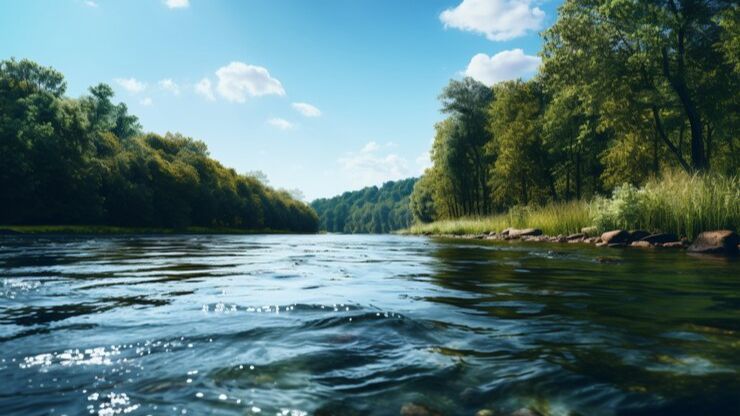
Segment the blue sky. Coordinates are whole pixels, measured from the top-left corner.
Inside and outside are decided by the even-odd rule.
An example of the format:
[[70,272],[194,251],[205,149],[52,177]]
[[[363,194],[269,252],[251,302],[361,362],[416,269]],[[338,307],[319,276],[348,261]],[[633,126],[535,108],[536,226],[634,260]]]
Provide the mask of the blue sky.
[[275,187],[302,190],[308,200],[395,179],[419,175],[426,165],[435,122],[442,119],[436,97],[449,80],[467,73],[488,84],[505,79],[531,76],[536,69],[541,39],[538,32],[553,23],[559,1],[515,0],[324,0],[320,1],[134,0],[0,0],[0,59],[29,58],[65,73],[70,97],[84,94],[89,86],[105,81],[114,87],[117,99],[126,103],[148,132],[176,131],[206,142],[213,157],[240,172],[262,170]]

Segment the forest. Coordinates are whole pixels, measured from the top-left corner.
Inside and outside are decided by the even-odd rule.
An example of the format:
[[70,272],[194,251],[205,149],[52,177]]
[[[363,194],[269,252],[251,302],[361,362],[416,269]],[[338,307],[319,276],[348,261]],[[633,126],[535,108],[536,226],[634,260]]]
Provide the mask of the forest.
[[[433,164],[416,184],[410,201],[415,220],[422,223],[468,217],[478,217],[569,201],[597,201],[589,205],[607,209],[638,208],[640,198],[647,200],[661,188],[662,177],[671,183],[674,199],[687,188],[699,189],[698,182],[712,197],[694,192],[689,203],[696,212],[673,212],[673,216],[712,216],[713,225],[737,227],[740,195],[738,136],[740,116],[740,9],[734,1],[649,1],[566,0],[560,8],[557,22],[543,33],[542,61],[538,74],[530,80],[505,81],[488,87],[470,78],[451,81],[440,94],[441,110],[447,117],[437,124],[431,155]],[[643,222],[654,228],[661,228],[649,214]],[[665,200],[664,205],[683,205]]]
[[291,197],[287,192],[274,190],[253,177],[239,174],[211,158],[205,143],[177,134],[169,133],[162,135],[144,132],[136,117],[128,113],[125,103],[113,103],[113,89],[104,83],[89,88],[89,94],[76,99],[65,96],[66,83],[61,73],[28,60],[10,60],[0,61],[0,216],[0,225],[97,224],[133,227],[222,227],[266,231],[316,232],[318,223],[316,213],[306,204]]
[[347,192],[332,198],[317,199],[310,204],[319,215],[319,229],[329,232],[350,233],[385,233],[409,227],[413,221],[409,203],[409,197],[416,182],[415,177],[403,180],[386,182],[379,188],[375,186],[367,187],[357,191]]

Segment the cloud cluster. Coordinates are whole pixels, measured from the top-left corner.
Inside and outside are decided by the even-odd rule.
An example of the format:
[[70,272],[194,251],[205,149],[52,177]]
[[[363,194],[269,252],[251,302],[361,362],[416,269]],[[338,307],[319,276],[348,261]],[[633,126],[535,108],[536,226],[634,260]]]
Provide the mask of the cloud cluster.
[[501,41],[508,40],[525,35],[529,31],[537,31],[543,27],[545,16],[544,11],[537,7],[533,6],[534,0],[464,0],[458,6],[444,11],[440,14],[440,19],[446,27],[450,27],[466,31],[476,32],[485,35],[490,41]]
[[146,83],[141,82],[134,78],[116,78],[115,81],[117,84],[130,93],[135,94],[142,92],[146,89]]
[[284,119],[280,118],[271,118],[267,120],[267,123],[274,127],[279,129],[282,130],[288,130],[293,128],[294,126],[292,123]]
[[469,63],[465,71],[465,75],[469,76],[489,86],[498,82],[520,78],[525,78],[535,73],[540,65],[541,60],[538,56],[526,55],[522,49],[504,50],[492,56],[481,53],[474,56]]
[[381,154],[383,147],[374,141],[370,141],[358,152],[351,152],[342,157],[338,161],[343,171],[348,177],[353,186],[360,187],[378,185],[390,180],[395,180],[405,178],[410,175],[410,171],[408,161],[404,158],[394,153]]
[[171,79],[167,78],[169,79],[164,79],[159,81],[158,84],[160,88],[171,93],[175,95],[179,95],[180,93],[180,86],[175,82]]
[[273,94],[282,96],[285,95],[285,91],[280,81],[270,75],[268,70],[263,67],[253,65],[249,65],[242,62],[233,62],[216,70],[216,75],[218,79],[216,90],[222,97],[229,101],[241,103],[245,102],[248,97],[253,97]]
[[304,116],[309,117],[317,117],[321,116],[321,111],[316,107],[310,104],[301,102],[295,102],[291,104],[293,108]]

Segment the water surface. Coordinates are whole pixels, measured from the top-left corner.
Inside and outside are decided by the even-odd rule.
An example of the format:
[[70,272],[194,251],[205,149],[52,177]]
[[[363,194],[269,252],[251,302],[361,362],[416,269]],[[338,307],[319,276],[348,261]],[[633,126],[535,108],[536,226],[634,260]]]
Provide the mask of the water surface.
[[549,415],[659,415],[738,414],[740,399],[740,272],[738,261],[708,257],[693,257],[683,252],[601,249],[576,245],[517,244],[387,236],[270,236],[3,237],[0,241],[0,411],[4,415],[152,414],[279,415],[397,415],[404,403],[417,403],[444,415],[472,415],[482,408],[504,413],[527,406]]

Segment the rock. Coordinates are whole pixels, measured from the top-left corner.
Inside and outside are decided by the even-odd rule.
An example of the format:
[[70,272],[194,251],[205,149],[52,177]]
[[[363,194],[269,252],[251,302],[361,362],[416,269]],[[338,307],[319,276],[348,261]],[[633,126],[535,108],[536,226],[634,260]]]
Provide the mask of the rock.
[[497,233],[494,231],[490,231],[488,234],[488,236],[496,236]]
[[511,416],[542,416],[542,414],[534,410],[527,408],[523,408],[511,413]]
[[641,241],[643,240],[639,241],[635,241],[630,244],[631,247],[648,248],[650,248],[654,246],[650,243],[646,241]]
[[581,228],[580,232],[590,237],[591,236],[596,236],[598,233],[597,227],[593,226],[589,226],[591,227],[585,227]]
[[528,228],[524,229],[509,229],[508,236],[512,238],[527,236],[538,236],[542,235],[542,231],[540,229],[532,228]]
[[507,228],[503,230],[502,230],[500,234],[503,236],[508,236],[510,232],[513,228]]
[[475,416],[494,416],[494,412],[492,410],[488,409],[481,409],[475,413]]
[[678,237],[673,234],[667,233],[656,233],[643,237],[640,241],[645,241],[653,245],[679,241]]
[[586,237],[585,233],[576,233],[574,234],[569,235],[565,238],[569,241],[576,240],[581,240],[585,238]]
[[438,416],[440,414],[430,409],[425,406],[413,403],[407,403],[402,406],[400,413],[401,416]]
[[595,246],[598,247],[602,247],[607,245],[607,243],[601,242],[596,242]]
[[627,247],[627,243],[609,243],[608,242],[607,247],[612,248],[622,248]]
[[606,232],[601,235],[601,242],[608,244],[618,244],[620,243],[625,244],[630,242],[631,238],[630,233],[624,230],[615,230]]
[[708,231],[700,233],[688,249],[691,252],[699,253],[720,254],[732,255],[738,253],[738,245],[740,242],[740,237],[734,231],[728,230],[718,230],[714,231]]
[[643,230],[633,230],[631,231],[630,232],[630,236],[632,241],[636,241],[648,236],[652,234],[647,231]]
[[685,242],[679,241],[673,241],[671,242],[662,243],[659,247],[668,248],[685,248],[686,246]]
[[619,258],[600,256],[595,259],[597,263],[608,264],[617,264],[621,262]]

